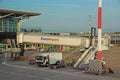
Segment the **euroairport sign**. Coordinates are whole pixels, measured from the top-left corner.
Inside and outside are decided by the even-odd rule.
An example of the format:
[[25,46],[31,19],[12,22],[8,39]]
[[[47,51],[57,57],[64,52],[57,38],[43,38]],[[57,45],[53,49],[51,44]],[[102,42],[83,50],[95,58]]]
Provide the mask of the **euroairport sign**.
[[59,39],[58,38],[54,38],[46,37],[41,37],[41,40],[44,41],[59,41]]

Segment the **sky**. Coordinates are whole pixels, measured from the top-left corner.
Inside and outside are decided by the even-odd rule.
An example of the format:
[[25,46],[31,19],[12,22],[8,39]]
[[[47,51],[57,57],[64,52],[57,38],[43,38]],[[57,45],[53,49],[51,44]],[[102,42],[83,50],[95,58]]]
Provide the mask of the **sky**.
[[[88,23],[89,13],[91,16],[91,23],[92,27],[96,27],[97,28],[98,3],[98,0],[0,0],[0,8],[5,9],[18,10],[23,11],[34,12],[38,12],[43,14],[35,17],[33,17],[26,21],[21,24],[21,26],[22,28],[33,29],[41,28],[43,32],[73,32],[77,33],[82,32],[87,32],[88,30]],[[102,28],[103,26],[103,32],[120,32],[120,0],[103,0],[103,23]]]

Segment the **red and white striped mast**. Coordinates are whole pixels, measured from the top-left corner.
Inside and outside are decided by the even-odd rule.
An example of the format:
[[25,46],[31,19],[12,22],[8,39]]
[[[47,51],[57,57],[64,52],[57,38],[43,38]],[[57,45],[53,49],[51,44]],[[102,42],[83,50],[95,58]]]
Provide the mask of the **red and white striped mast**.
[[99,0],[98,5],[98,49],[97,58],[98,60],[102,60],[102,51],[101,47],[102,35],[102,0]]

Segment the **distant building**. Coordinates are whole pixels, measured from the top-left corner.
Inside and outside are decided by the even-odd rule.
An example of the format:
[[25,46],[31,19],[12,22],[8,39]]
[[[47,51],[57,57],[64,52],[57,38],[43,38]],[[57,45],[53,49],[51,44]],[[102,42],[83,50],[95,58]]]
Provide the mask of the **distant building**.
[[70,33],[60,33],[60,36],[70,36]]
[[109,33],[111,40],[111,44],[116,45],[120,45],[120,33]]

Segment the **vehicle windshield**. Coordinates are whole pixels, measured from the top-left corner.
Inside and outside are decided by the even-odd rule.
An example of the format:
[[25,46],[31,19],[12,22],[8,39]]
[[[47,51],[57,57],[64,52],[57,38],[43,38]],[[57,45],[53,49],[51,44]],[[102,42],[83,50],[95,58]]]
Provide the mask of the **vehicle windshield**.
[[36,59],[39,60],[43,60],[43,56],[36,56]]

